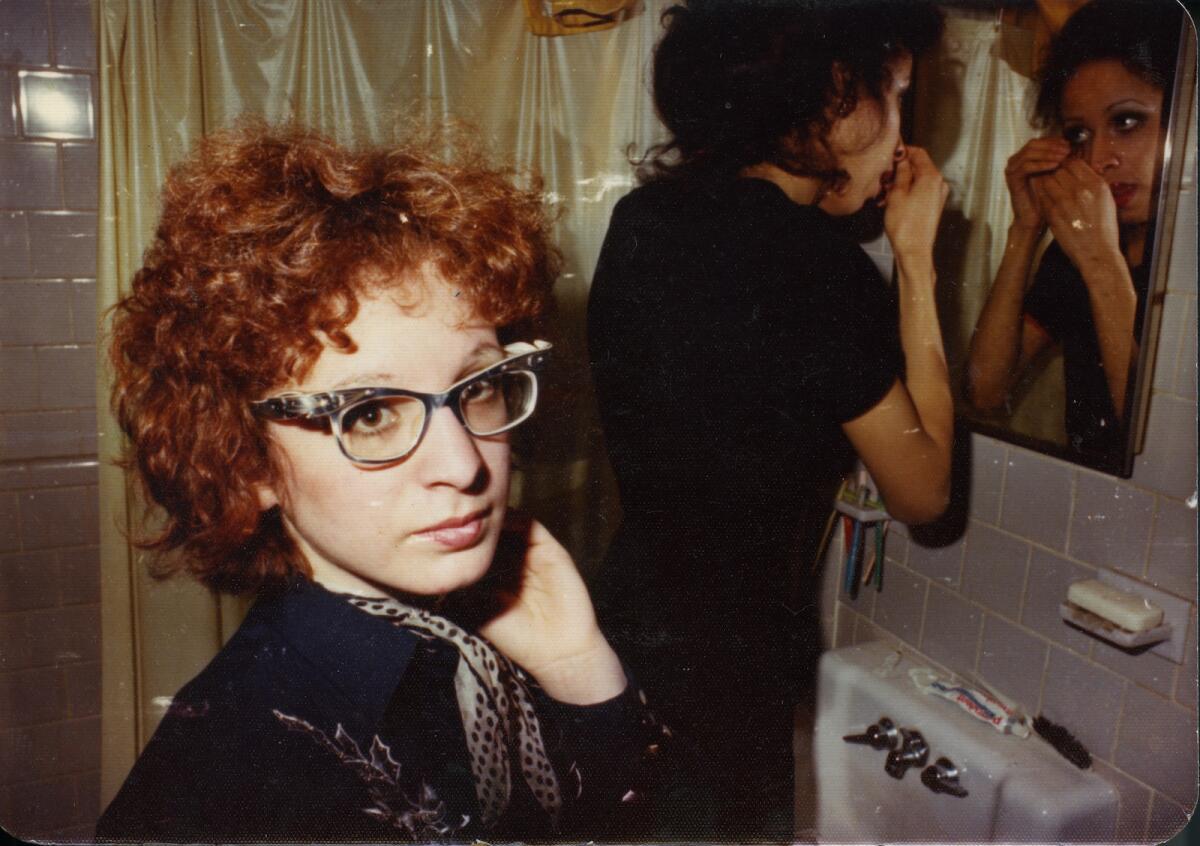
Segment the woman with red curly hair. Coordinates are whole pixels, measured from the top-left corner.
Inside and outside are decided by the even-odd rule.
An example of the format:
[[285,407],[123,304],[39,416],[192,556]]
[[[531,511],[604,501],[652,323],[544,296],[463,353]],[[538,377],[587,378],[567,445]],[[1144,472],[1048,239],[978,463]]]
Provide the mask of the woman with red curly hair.
[[628,795],[650,719],[598,626],[586,591],[570,557],[539,523],[506,519],[510,458],[507,432],[532,415],[548,346],[530,333],[548,307],[557,264],[540,195],[474,155],[443,162],[420,147],[347,150],[310,132],[252,124],[205,140],[167,179],[161,223],[129,293],[115,308],[112,334],[113,402],[128,442],[127,462],[166,517],[162,533],[145,541],[215,591],[258,594],[247,619],[208,667],[182,689],[98,826],[100,839],[146,841],[321,841],[503,837],[527,839],[584,830]]

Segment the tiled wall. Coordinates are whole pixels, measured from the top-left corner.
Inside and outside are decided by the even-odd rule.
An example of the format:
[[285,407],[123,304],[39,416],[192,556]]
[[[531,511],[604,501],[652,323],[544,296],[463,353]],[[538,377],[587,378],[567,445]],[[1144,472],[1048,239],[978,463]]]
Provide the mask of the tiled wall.
[[[1148,435],[1131,480],[1118,480],[979,435],[971,436],[967,529],[948,546],[921,545],[901,525],[888,535],[884,591],[863,590],[854,601],[838,594],[841,550],[835,545],[829,557],[824,601],[827,629],[836,646],[883,638],[971,681],[983,682],[1071,730],[1091,752],[1097,769],[1118,788],[1121,804],[1115,841],[1163,842],[1183,825],[1195,802],[1197,781],[1197,586],[1196,435],[1197,295],[1195,159],[1184,182],[1156,365]],[[1099,568],[1111,568],[1187,600],[1190,613],[1183,664],[1153,654],[1130,655],[1065,625],[1056,610],[1072,581],[1094,576]]]
[[0,825],[24,838],[85,839],[98,813],[100,675],[99,656],[99,586],[95,412],[95,238],[98,176],[94,124],[97,85],[90,9],[86,0],[0,0]]

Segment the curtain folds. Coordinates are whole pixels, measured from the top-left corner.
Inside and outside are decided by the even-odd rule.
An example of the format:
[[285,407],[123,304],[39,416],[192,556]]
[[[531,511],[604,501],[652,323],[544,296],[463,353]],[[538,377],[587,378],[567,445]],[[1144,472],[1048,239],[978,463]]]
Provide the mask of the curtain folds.
[[[547,190],[563,211],[557,234],[566,262],[558,288],[556,376],[527,441],[537,447],[516,475],[513,500],[545,520],[586,568],[604,547],[616,512],[587,381],[583,326],[589,280],[612,206],[633,183],[626,147],[642,150],[661,138],[649,94],[648,63],[665,0],[649,0],[617,28],[564,39],[538,38],[527,31],[522,4],[492,0],[96,0],[94,15],[100,48],[100,142],[101,174],[98,290],[102,314],[125,292],[157,224],[159,188],[169,167],[203,135],[249,112],[277,121],[295,119],[345,142],[387,143],[416,121],[435,121],[452,115],[473,122],[497,156],[543,173]],[[163,713],[170,696],[208,661],[241,620],[245,602],[215,596],[185,579],[155,582],[146,575],[145,556],[128,542],[153,524],[154,516],[139,499],[136,484],[114,463],[122,441],[110,414],[101,409],[101,463],[103,684],[102,803],[108,803]],[[109,394],[110,379],[101,360],[100,396]]]

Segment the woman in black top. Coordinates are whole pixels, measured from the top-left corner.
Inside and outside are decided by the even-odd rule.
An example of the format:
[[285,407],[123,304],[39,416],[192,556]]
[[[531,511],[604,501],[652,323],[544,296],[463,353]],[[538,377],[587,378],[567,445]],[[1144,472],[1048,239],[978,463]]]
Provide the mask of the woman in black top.
[[533,341],[531,325],[548,305],[556,264],[539,193],[515,188],[507,173],[470,154],[449,162],[418,146],[349,150],[304,130],[253,125],[206,139],[167,179],[162,220],[129,294],[116,305],[113,327],[114,406],[129,441],[128,461],[165,517],[162,532],[146,545],[177,553],[169,561],[215,590],[259,595],[246,620],[210,664],[180,691],[97,827],[100,839],[142,842],[270,842],[587,838],[613,833],[636,781],[650,719],[595,620],[590,600],[570,557],[539,524],[506,520],[510,456],[507,432],[532,414],[547,344]]
[[[1061,345],[1064,358],[1066,430],[1069,448],[1099,460],[1116,458],[1124,437],[1130,376],[1134,373],[1150,264],[1146,249],[1156,204],[1166,98],[1172,89],[1182,13],[1174,0],[1094,0],[1073,15],[1052,42],[1040,75],[1037,115],[1043,125],[1056,128],[1056,135],[1031,140],[1007,162],[1006,178],[1014,212],[1002,262],[972,339],[968,377],[973,404],[985,412],[1002,408],[1020,375],[1050,346]],[[1031,277],[1034,254],[1048,226],[1054,238]]]
[[[808,572],[839,481],[857,453],[868,466],[896,518],[916,523],[936,518],[947,504],[953,410],[933,297],[932,245],[947,188],[925,152],[901,143],[899,105],[911,77],[913,55],[937,39],[942,21],[932,7],[910,3],[691,3],[670,9],[654,62],[654,101],[672,140],[652,152],[640,186],[617,204],[598,264],[589,305],[590,356],[608,450],[619,486],[624,516],[597,580],[602,624],[664,711],[664,719],[694,756],[659,828],[659,836],[788,840],[792,839],[792,716],[794,705],[810,693],[820,643],[816,587]],[[839,221],[868,204],[886,205],[883,219],[897,259],[899,285],[894,293]]]

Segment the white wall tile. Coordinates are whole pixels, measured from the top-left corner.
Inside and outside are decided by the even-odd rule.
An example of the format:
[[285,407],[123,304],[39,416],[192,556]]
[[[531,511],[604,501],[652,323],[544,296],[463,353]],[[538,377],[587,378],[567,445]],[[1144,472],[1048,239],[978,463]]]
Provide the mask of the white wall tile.
[[57,344],[67,343],[74,340],[71,323],[71,288],[68,283],[56,281],[4,281],[0,285],[0,344],[12,345]]
[[98,317],[96,294],[96,284],[94,280],[75,280],[71,286],[71,320],[73,327],[73,340],[78,343],[87,344],[96,344]]
[[1012,620],[1018,620],[1031,548],[1028,542],[980,524],[971,524],[967,541],[963,574],[963,594]]
[[94,408],[96,404],[96,349],[91,346],[69,346],[37,347],[37,378],[41,409],[76,408]]
[[65,206],[70,209],[96,211],[98,204],[98,149],[95,143],[72,144],[62,144],[63,164],[63,185]]
[[98,520],[98,501],[96,489],[88,487],[47,489],[24,492],[18,497],[21,512],[23,545],[26,550],[81,545],[93,545],[99,543]]
[[1107,780],[1117,789],[1119,797],[1119,807],[1115,838],[1116,843],[1145,843],[1145,833],[1152,793],[1149,789],[1097,758],[1093,758],[1092,764],[1097,773]]
[[1135,654],[1097,638],[1092,653],[1093,660],[1126,678],[1165,697],[1171,696],[1180,665],[1161,655],[1148,651]]
[[14,64],[46,66],[50,60],[49,37],[49,13],[47,0],[5,0],[0,6],[0,62]]
[[1034,548],[1031,553],[1020,623],[1056,643],[1086,655],[1091,651],[1092,641],[1090,637],[1069,626],[1061,619],[1058,609],[1060,604],[1066,599],[1068,587],[1072,582],[1095,577],[1095,570],[1038,548]]
[[1185,499],[1196,493],[1197,454],[1196,402],[1160,394],[1152,398],[1144,452],[1135,461],[1133,480],[1140,487],[1178,499]]
[[97,227],[95,213],[54,213],[32,212],[28,216],[33,273],[37,277],[64,278],[92,278],[96,276],[97,246],[96,237]]
[[1117,726],[1127,682],[1117,675],[1057,647],[1051,647],[1043,688],[1042,711],[1047,718],[1061,725],[1082,742],[1092,755],[1109,759],[1117,733]]
[[28,277],[31,272],[31,266],[27,222],[23,212],[0,211],[0,278]]
[[8,70],[0,70],[0,137],[11,137],[15,135],[16,131],[15,111],[14,78]]
[[1183,343],[1184,330],[1190,309],[1190,297],[1182,294],[1167,294],[1163,301],[1163,307],[1154,372],[1153,386],[1155,391],[1173,391],[1180,359],[1180,350]]
[[1158,498],[1151,536],[1149,559],[1146,579],[1156,586],[1182,597],[1194,599],[1197,594],[1197,511],[1184,503],[1164,498]]
[[1069,552],[1071,556],[1097,566],[1111,567],[1139,576],[1144,572],[1155,502],[1152,495],[1111,477],[1088,471],[1080,471],[1077,478],[1074,512],[1072,516]]
[[0,415],[0,452],[6,459],[16,461],[43,458],[88,455],[94,455],[96,441],[94,422],[89,424],[87,417],[78,411],[39,411],[6,414]]
[[1003,479],[1007,461],[1007,448],[1003,443],[979,434],[971,434],[972,454],[970,489],[970,516],[974,519],[993,524],[998,520]]
[[914,538],[910,538],[908,552],[908,567],[913,570],[929,578],[933,583],[950,588],[958,588],[961,583],[962,566],[966,535],[964,535],[945,546],[924,546]]
[[985,614],[977,672],[978,677],[991,688],[1020,702],[1031,715],[1039,712],[1043,668],[1049,647],[1046,642],[1016,626],[991,614]]
[[961,596],[931,584],[927,602],[920,647],[921,651],[937,662],[961,674],[970,674],[974,672],[983,617],[981,609]]
[[58,209],[62,207],[62,199],[59,174],[59,155],[57,145],[52,143],[15,141],[0,143],[0,207],[11,209]]
[[52,0],[54,56],[57,66],[96,70],[96,55],[91,16],[91,4],[86,0]]
[[919,644],[922,615],[928,583],[927,579],[899,566],[890,566],[885,575],[885,590],[879,595],[875,604],[872,619],[877,625],[915,647]]
[[1179,361],[1176,371],[1173,389],[1176,394],[1196,400],[1197,395],[1197,365],[1198,361],[1197,334],[1197,325],[1200,318],[1197,313],[1197,298],[1189,297],[1187,304],[1187,314],[1184,322]]
[[1196,608],[1194,605],[1191,610],[1187,637],[1185,641],[1184,659],[1180,669],[1176,684],[1175,700],[1185,707],[1195,712],[1197,708],[1198,685],[1197,672],[1197,615]]
[[1073,470],[1060,462],[1013,447],[1010,448],[1000,524],[1002,528],[1058,551],[1065,551],[1071,503]]
[[0,348],[0,411],[29,411],[38,407],[36,374],[35,350],[31,347]]
[[1130,685],[1121,725],[1113,764],[1177,802],[1191,806],[1195,800],[1197,780],[1196,714],[1136,685]]

